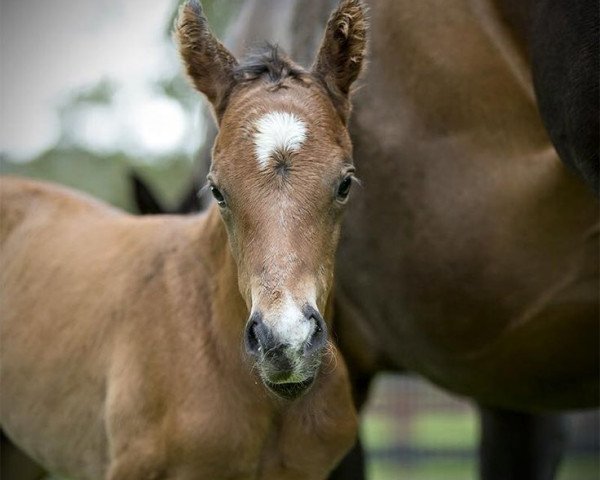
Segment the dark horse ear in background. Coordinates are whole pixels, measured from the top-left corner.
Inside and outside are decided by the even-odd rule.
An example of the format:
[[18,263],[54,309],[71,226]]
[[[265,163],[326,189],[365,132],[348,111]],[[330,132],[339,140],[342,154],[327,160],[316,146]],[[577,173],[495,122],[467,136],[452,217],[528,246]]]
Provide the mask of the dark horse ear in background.
[[323,40],[311,72],[323,82],[330,94],[343,120],[347,122],[350,112],[349,92],[351,86],[360,73],[365,59],[367,42],[367,23],[365,15],[365,8],[361,0],[343,0],[329,18]]
[[211,31],[200,4],[197,0],[190,0],[180,8],[178,17],[175,23],[174,36],[179,48],[179,52],[189,78],[197,90],[205,95],[211,104],[218,123],[227,103],[227,98],[235,82],[234,70],[238,63],[234,56],[224,47]]
[[129,181],[133,192],[134,202],[140,214],[157,214],[168,213],[167,208],[162,205],[154,191],[144,182],[138,174],[133,171],[129,171]]
[[131,187],[135,205],[139,213],[144,215],[149,214],[188,214],[198,212],[202,210],[209,204],[210,200],[200,196],[200,186],[196,176],[193,177],[192,183],[185,191],[185,196],[179,200],[175,207],[170,207],[164,202],[160,200],[158,195],[140,175],[132,169],[128,174],[130,187]]

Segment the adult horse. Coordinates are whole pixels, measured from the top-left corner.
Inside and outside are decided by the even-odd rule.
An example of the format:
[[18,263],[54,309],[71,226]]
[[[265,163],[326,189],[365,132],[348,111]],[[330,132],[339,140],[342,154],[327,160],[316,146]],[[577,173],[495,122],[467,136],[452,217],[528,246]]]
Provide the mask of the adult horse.
[[352,150],[346,127],[350,110],[348,90],[360,71],[365,48],[366,23],[359,0],[343,0],[332,15],[312,70],[305,70],[271,49],[240,63],[211,33],[198,3],[192,0],[181,9],[176,30],[181,55],[192,84],[209,99],[220,128],[215,144],[209,182],[216,201],[205,214],[195,217],[134,217],[56,186],[6,178],[1,181],[1,221],[2,401],[1,418],[4,434],[47,469],[75,479],[143,480],[156,479],[322,480],[355,442],[356,416],[344,362],[328,335],[330,327],[322,317],[330,301],[335,250],[344,209],[353,179]]
[[[558,154],[596,190],[598,181],[597,48],[598,11],[595,2],[524,2],[480,0],[438,1],[383,0],[370,3],[372,28],[369,70],[357,95],[351,131],[355,145],[354,159],[365,188],[352,200],[345,220],[336,267],[336,331],[353,375],[358,402],[364,400],[372,375],[383,369],[415,371],[448,390],[474,399],[482,408],[482,478],[552,479],[563,443],[560,423],[550,411],[598,406],[598,203],[583,181],[562,164]],[[242,39],[272,38],[277,32],[296,58],[309,58],[313,34],[327,2],[277,2],[280,21],[276,32],[267,32],[261,18],[270,2],[251,1],[245,6],[246,19],[236,25],[233,45]]]

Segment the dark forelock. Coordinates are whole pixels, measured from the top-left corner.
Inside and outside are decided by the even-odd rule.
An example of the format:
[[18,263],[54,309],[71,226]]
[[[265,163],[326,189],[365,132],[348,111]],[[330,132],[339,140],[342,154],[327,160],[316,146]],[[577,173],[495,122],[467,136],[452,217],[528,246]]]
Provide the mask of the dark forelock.
[[308,75],[306,71],[294,63],[281,51],[277,45],[267,44],[258,48],[253,49],[235,69],[235,74],[240,81],[250,81],[262,78],[273,84],[281,84],[286,78],[294,78],[299,79]]

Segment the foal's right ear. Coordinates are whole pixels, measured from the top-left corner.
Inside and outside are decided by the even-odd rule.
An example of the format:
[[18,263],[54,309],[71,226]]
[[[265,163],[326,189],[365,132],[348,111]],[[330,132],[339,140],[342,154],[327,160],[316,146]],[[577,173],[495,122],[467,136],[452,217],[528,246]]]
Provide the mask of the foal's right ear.
[[362,0],[341,0],[338,7],[329,18],[324,36],[319,52],[311,71],[324,82],[332,96],[343,118],[347,120],[350,108],[349,97],[351,85],[357,78],[363,66],[366,53],[368,28],[365,11],[365,7]]
[[174,36],[188,76],[198,91],[204,94],[212,105],[218,120],[223,112],[228,94],[234,83],[234,70],[237,64],[237,60],[218,40],[211,31],[198,0],[188,0],[180,9],[175,25]]

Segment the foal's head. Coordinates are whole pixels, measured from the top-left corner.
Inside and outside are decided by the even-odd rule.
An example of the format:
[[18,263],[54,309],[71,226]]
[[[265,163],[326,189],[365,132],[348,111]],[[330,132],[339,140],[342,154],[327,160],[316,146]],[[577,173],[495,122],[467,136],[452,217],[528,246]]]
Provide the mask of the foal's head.
[[366,24],[360,0],[343,0],[329,20],[323,42],[312,69],[305,70],[278,52],[276,48],[268,47],[240,63],[211,33],[198,2],[191,1],[182,7],[176,29],[176,36],[187,72],[196,88],[210,100],[219,127],[208,181],[227,229],[231,250],[238,266],[238,286],[250,312],[244,332],[246,349],[255,359],[263,381],[272,390],[285,397],[296,397],[310,386],[319,367],[322,352],[328,341],[327,326],[322,316],[332,287],[335,250],[339,235],[341,215],[353,180],[352,150],[346,124],[350,111],[349,90],[360,71],[365,51]]

